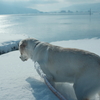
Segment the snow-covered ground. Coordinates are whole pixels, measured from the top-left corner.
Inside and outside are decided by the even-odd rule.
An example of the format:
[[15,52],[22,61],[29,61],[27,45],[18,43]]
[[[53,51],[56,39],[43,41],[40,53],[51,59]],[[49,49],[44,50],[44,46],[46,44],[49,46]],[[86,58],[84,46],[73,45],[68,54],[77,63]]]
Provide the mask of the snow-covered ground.
[[[27,62],[22,62],[19,57],[20,55],[19,51],[15,51],[1,55],[0,56],[0,100],[58,100],[58,99],[48,88],[44,83],[43,81],[37,73],[34,67],[34,63],[30,60],[26,61]],[[78,48],[90,51],[95,53],[99,55],[100,55],[100,39],[94,38],[93,39],[89,39],[77,40],[64,41],[52,42],[52,44],[57,45],[64,47]],[[5,35],[1,41],[0,39],[0,51],[1,49],[5,51],[11,47],[12,43],[12,41],[15,41],[15,47],[16,45],[16,40],[17,42],[21,39],[25,38],[25,36],[12,36],[11,38],[11,35],[7,37],[9,38],[5,38]],[[68,94],[67,94],[70,99],[68,100],[73,100],[70,98],[74,98],[72,99],[75,100],[73,91],[72,86],[72,85],[67,84],[66,90]],[[99,100],[98,97],[98,95],[96,95],[92,100]],[[5,48],[6,45],[5,42],[9,43],[9,46]],[[58,86],[59,88],[59,83]]]
[[30,60],[29,60],[26,62],[22,62],[19,57],[19,52],[17,51],[16,51],[6,54],[0,56],[0,100],[51,100],[51,97],[54,100],[58,100],[49,90],[45,84],[41,81],[39,80],[41,80],[39,76],[35,70],[34,67],[34,63]]

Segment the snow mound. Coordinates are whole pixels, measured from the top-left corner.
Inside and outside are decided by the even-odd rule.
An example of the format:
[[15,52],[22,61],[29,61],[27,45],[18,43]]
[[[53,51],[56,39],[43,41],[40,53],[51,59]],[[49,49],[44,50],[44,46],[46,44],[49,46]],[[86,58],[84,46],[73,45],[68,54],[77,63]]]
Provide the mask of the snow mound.
[[8,52],[18,50],[20,40],[15,40],[17,41],[8,41],[1,43],[0,44],[0,55]]
[[27,36],[21,35],[5,34],[0,34],[1,38],[0,36],[0,55],[5,53],[9,53],[7,52],[18,50],[18,46],[20,41],[23,39],[27,38]]

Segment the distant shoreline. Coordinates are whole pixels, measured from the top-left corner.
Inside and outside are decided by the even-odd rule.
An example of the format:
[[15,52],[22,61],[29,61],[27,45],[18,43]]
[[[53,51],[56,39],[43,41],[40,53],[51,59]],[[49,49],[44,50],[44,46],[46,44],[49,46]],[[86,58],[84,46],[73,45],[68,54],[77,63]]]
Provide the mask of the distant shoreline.
[[[18,15],[16,16],[20,15],[24,15],[22,16],[29,15],[29,16],[36,15],[90,15],[89,13],[85,12],[83,13],[32,13],[20,14],[12,14],[14,13],[10,14],[9,13],[7,14],[0,14],[1,15]],[[100,13],[92,13],[91,15],[100,15]]]

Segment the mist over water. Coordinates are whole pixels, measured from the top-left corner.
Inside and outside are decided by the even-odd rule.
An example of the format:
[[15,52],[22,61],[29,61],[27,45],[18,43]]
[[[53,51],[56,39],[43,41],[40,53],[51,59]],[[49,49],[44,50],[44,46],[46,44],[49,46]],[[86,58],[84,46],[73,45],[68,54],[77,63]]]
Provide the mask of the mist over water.
[[7,34],[24,34],[29,36],[30,37],[36,38],[42,41],[50,42],[53,41],[70,40],[82,39],[87,38],[93,38],[95,37],[100,38],[100,14],[98,15],[65,15],[39,15],[33,14],[35,15],[0,15],[0,34],[4,33]]

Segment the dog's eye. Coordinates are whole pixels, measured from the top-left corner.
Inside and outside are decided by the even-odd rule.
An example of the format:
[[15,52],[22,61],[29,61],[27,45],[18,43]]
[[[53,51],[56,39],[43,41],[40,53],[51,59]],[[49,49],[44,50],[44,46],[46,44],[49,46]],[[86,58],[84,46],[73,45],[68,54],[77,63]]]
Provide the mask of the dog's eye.
[[23,44],[19,46],[22,48],[25,48],[26,45]]

